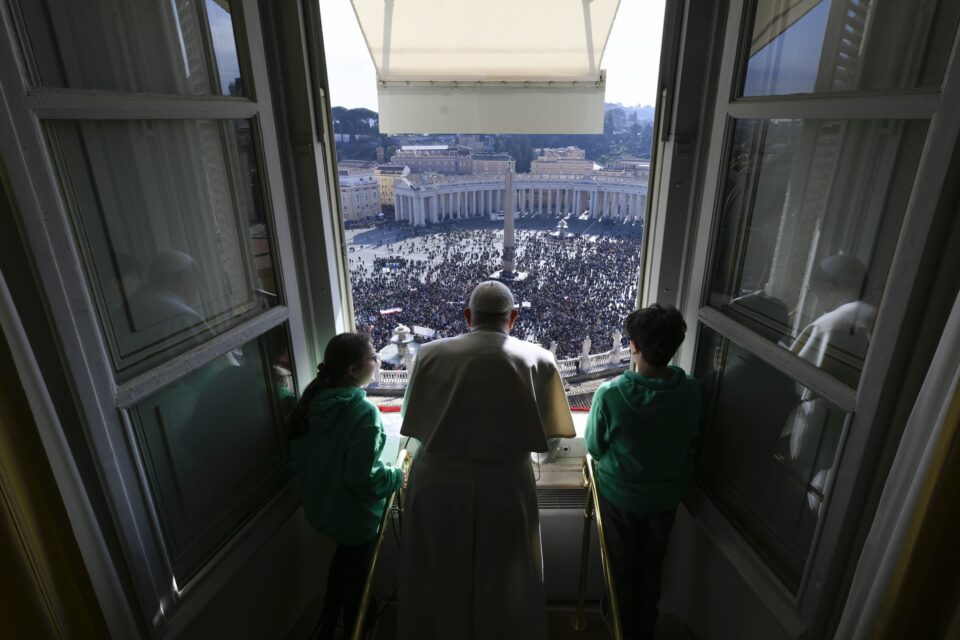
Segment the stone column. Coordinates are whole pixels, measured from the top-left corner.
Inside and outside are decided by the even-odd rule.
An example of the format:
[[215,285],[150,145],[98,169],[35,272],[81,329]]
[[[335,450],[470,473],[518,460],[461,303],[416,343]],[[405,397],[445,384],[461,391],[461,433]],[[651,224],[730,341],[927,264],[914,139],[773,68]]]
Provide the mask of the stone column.
[[514,223],[513,214],[515,208],[513,204],[513,173],[509,170],[505,172],[505,178],[507,197],[507,206],[505,209],[502,272],[511,272],[515,271],[515,252]]

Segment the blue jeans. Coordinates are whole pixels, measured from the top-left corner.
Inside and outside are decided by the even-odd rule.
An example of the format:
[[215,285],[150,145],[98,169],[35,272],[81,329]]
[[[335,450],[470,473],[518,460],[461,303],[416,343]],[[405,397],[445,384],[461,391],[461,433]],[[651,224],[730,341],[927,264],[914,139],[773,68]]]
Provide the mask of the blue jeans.
[[676,510],[652,513],[636,513],[623,510],[607,500],[601,493],[599,506],[603,522],[614,583],[617,593],[622,631],[626,640],[645,640],[654,638],[661,587],[662,567],[670,532],[675,518]]

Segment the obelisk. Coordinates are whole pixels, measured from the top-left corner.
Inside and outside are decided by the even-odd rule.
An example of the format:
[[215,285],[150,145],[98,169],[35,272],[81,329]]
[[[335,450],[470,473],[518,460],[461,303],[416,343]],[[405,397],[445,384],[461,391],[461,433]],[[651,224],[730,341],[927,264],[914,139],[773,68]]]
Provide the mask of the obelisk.
[[505,191],[503,255],[501,278],[511,278],[515,270],[515,248],[514,225],[515,195],[513,187],[513,171],[508,168],[505,173]]

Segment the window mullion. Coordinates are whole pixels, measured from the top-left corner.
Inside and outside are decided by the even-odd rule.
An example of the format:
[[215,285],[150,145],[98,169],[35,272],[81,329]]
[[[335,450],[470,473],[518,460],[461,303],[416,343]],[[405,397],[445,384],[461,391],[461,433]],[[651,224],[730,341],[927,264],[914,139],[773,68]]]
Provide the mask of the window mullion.
[[814,365],[800,358],[785,349],[752,331],[737,321],[710,307],[702,307],[698,314],[699,320],[726,338],[751,352],[772,367],[776,368],[846,412],[853,412],[856,404],[857,392],[819,369]]
[[181,377],[207,364],[230,351],[238,345],[248,342],[256,338],[288,320],[290,315],[287,307],[277,306],[229,330],[214,337],[193,349],[168,360],[157,366],[116,387],[115,400],[118,408],[128,408]]
[[789,97],[751,98],[738,100],[727,105],[727,113],[735,118],[865,119],[930,119],[940,106],[941,99],[939,89],[923,89],[892,93],[860,94],[806,94]]
[[260,114],[262,106],[245,98],[235,97],[158,95],[154,94],[125,94],[101,91],[54,89],[35,89],[27,94],[27,103],[40,120],[61,120],[100,119],[104,120],[205,119],[217,120],[230,119],[250,119]]

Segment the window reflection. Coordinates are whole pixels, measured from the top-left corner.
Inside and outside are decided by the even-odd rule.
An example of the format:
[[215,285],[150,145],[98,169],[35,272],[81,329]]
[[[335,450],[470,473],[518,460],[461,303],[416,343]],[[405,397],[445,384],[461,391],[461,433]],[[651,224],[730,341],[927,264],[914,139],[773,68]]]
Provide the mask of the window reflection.
[[279,427],[295,401],[286,329],[280,326],[265,335],[234,350],[182,378],[135,406],[132,415],[170,551],[174,558],[177,580],[186,580],[206,555],[258,508],[262,501],[287,477],[284,465],[285,449]]
[[852,387],[857,386],[916,168],[926,129],[924,121],[843,121],[778,119],[774,120],[739,120],[735,123],[725,186],[723,193],[711,281],[709,304]]
[[77,231],[78,240],[89,261],[89,279],[100,302],[108,344],[120,379],[127,379],[168,358],[196,346],[279,301],[267,215],[261,194],[256,152],[249,121],[154,121],[108,122],[90,121],[81,123],[58,122],[50,124],[50,138]]
[[797,590],[830,483],[846,414],[747,351],[704,328],[701,332],[701,347],[695,373],[706,382],[708,396],[707,435],[702,457],[701,480],[721,508],[759,551],[789,588]]
[[942,79],[960,10],[960,4],[946,1],[918,3],[899,0],[759,0],[756,5],[743,90],[743,96],[754,96],[909,88],[938,86]]
[[240,71],[232,18],[230,10],[230,3],[216,0],[205,0],[205,6],[219,78],[219,88],[222,95],[243,96],[244,92]]
[[17,0],[16,6],[28,36],[21,44],[43,86],[79,89],[96,89],[129,92],[204,95],[243,95],[230,0],[149,0],[142,2],[106,2],[102,0],[78,2],[53,2],[49,0]]

